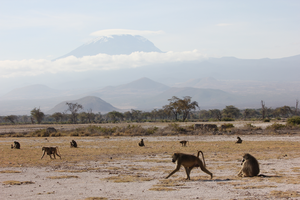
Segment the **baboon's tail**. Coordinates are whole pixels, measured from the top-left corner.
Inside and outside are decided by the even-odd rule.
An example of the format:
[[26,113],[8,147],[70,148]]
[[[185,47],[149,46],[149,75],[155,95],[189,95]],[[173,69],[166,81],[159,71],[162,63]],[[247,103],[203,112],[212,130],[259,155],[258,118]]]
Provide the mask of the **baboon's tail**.
[[199,158],[199,155],[201,152],[202,156],[204,167],[206,167],[204,156],[203,152],[202,151],[198,151],[197,157]]

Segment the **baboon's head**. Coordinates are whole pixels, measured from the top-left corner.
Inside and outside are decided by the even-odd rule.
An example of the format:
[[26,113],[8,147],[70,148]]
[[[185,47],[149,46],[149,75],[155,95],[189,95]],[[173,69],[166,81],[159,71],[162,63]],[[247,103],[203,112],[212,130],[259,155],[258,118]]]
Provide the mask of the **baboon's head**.
[[242,138],[238,137],[236,138],[240,140]]
[[247,153],[245,155],[244,153],[243,159],[241,165],[247,160],[251,159],[252,158],[254,157]]
[[45,149],[45,147],[42,147],[42,151],[46,150]]
[[174,164],[177,160],[179,156],[179,154],[178,153],[174,153],[172,157],[172,161]]

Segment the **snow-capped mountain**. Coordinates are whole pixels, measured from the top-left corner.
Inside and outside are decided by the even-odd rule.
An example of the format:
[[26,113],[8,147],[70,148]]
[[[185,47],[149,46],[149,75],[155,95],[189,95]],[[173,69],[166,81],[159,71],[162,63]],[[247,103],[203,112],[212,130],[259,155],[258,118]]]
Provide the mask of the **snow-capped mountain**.
[[152,42],[145,38],[141,36],[137,35],[133,36],[134,35],[113,35],[111,36],[105,36],[94,39],[86,43],[74,50],[67,54],[56,59],[55,60],[67,57],[72,55],[79,58],[85,56],[89,56],[96,55],[100,53],[111,55],[127,54],[128,55],[134,52],[163,52],[156,47]]

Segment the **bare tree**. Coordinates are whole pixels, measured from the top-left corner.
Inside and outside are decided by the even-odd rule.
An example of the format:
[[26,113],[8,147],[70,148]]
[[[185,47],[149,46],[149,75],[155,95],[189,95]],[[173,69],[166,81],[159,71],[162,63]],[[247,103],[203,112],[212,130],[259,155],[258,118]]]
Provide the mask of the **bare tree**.
[[65,111],[70,111],[71,113],[71,119],[72,123],[76,124],[77,122],[78,111],[84,108],[83,107],[81,104],[76,103],[66,102],[66,104],[68,107],[69,108]]
[[297,98],[296,101],[295,114],[293,115],[298,115],[298,108],[299,100]]
[[266,110],[265,103],[264,104],[263,100],[261,100],[261,104],[262,108],[261,113],[262,111],[262,118],[264,119],[266,114]]

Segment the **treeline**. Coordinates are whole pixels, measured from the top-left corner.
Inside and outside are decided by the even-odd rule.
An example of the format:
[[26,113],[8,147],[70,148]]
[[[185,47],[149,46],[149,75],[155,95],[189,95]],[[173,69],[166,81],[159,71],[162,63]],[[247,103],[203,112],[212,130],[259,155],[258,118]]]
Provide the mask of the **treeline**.
[[33,109],[30,116],[26,115],[16,115],[0,116],[0,124],[7,124],[9,123],[14,124],[46,123],[107,123],[130,122],[160,122],[193,121],[193,122],[200,121],[223,121],[246,120],[262,120],[267,121],[273,118],[279,119],[282,118],[288,118],[294,116],[299,116],[298,105],[298,100],[295,107],[284,106],[276,108],[266,107],[264,102],[262,100],[261,103],[262,107],[258,109],[239,109],[232,105],[226,106],[223,110],[217,109],[201,110],[196,101],[191,101],[191,97],[187,96],[181,99],[174,96],[169,100],[169,104],[164,106],[160,109],[154,109],[151,111],[145,111],[132,109],[129,111],[123,112],[113,111],[105,114],[97,113],[93,113],[91,109],[87,111],[83,111],[84,109],[82,105],[75,103],[66,103],[68,109],[64,112],[57,112],[51,115],[46,115],[38,108]]

